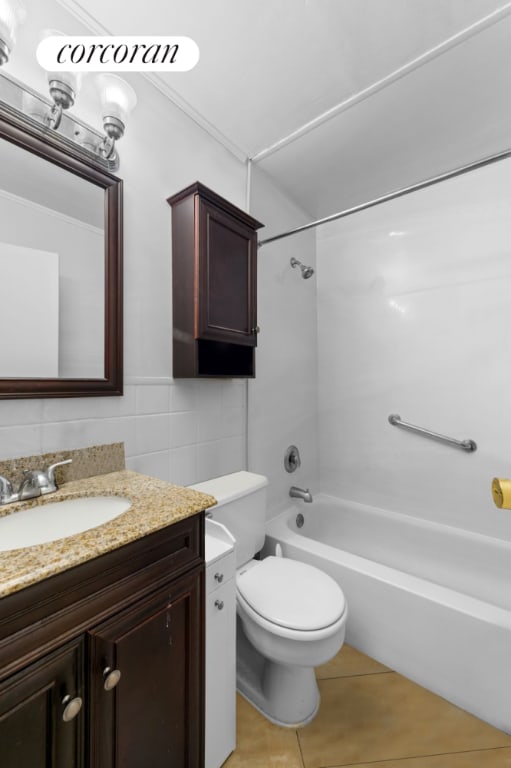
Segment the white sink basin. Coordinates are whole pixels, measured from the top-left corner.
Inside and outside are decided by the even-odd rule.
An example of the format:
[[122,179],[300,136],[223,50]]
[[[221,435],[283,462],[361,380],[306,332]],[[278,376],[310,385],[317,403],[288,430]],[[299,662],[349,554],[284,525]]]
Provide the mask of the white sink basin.
[[119,516],[130,508],[131,502],[128,498],[115,496],[98,496],[96,497],[83,497],[56,502],[46,503],[0,517],[0,551],[6,551],[49,542],[83,532],[101,525]]

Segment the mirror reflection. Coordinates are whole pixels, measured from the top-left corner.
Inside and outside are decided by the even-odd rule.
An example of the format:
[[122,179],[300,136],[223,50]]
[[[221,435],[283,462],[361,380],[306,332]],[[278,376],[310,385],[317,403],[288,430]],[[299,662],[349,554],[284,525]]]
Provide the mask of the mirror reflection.
[[0,307],[0,326],[3,330],[2,351],[0,358],[0,378],[59,378],[102,379],[105,375],[105,189],[8,141],[0,139],[0,277],[2,288]]

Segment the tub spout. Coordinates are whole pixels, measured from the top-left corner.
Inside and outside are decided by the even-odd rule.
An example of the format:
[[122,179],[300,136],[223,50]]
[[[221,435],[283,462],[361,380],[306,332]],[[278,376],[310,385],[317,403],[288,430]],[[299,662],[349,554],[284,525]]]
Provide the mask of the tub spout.
[[290,497],[295,498],[299,498],[308,503],[312,502],[313,500],[312,496],[309,489],[302,489],[295,486],[291,486],[289,493]]

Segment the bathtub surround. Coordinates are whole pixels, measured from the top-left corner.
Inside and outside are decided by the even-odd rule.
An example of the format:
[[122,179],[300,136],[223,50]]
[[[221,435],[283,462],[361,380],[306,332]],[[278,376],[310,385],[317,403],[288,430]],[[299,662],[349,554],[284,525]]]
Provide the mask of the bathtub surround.
[[[505,356],[511,312],[508,298],[511,285],[509,194],[511,162],[508,158],[318,228],[318,303],[319,419],[322,491],[327,494],[511,541],[511,516],[492,504],[491,483],[493,476],[510,476],[509,443],[508,368]],[[387,418],[397,412],[404,420],[459,439],[471,438],[478,444],[477,452],[469,453],[389,426]]]

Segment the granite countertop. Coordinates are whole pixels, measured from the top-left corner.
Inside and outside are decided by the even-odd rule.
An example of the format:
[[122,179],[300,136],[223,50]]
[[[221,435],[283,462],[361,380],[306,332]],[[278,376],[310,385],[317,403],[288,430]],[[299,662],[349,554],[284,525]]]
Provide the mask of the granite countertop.
[[16,513],[19,509],[42,505],[46,502],[56,502],[79,497],[105,495],[129,497],[133,505],[118,517],[97,527],[66,538],[47,543],[0,553],[0,597],[3,597],[60,572],[115,549],[155,531],[179,521],[216,504],[216,500],[211,496],[128,470],[121,470],[65,483],[55,493],[29,500],[0,507],[0,516]]

